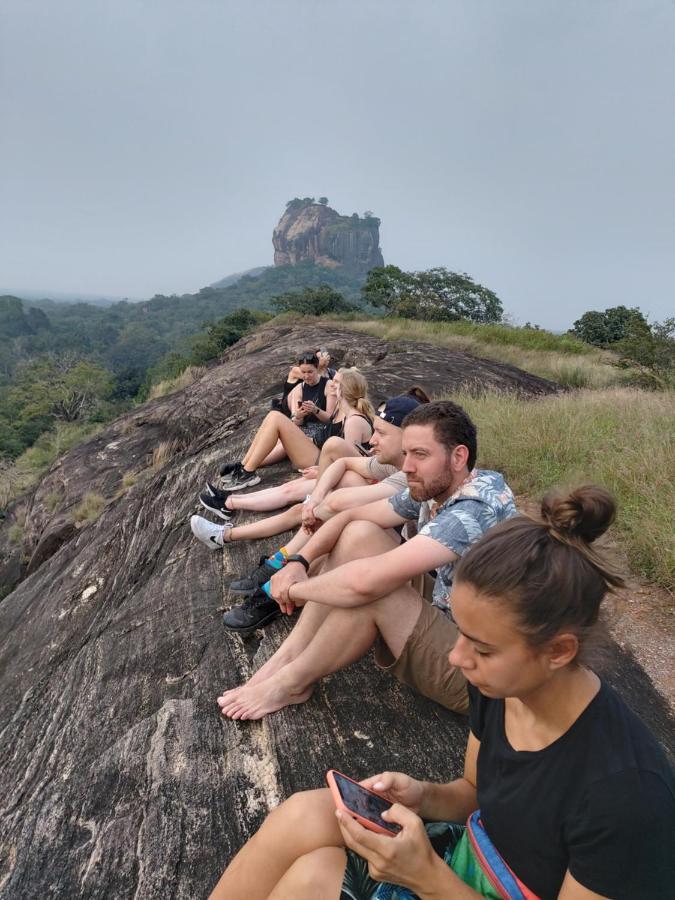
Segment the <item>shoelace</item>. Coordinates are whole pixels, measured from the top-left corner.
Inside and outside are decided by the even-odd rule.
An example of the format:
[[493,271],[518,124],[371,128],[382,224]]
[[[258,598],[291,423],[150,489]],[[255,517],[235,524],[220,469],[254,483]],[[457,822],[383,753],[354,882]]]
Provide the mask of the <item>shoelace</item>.
[[257,591],[252,595],[245,599],[240,608],[248,610],[256,608],[269,600],[269,598],[261,591]]

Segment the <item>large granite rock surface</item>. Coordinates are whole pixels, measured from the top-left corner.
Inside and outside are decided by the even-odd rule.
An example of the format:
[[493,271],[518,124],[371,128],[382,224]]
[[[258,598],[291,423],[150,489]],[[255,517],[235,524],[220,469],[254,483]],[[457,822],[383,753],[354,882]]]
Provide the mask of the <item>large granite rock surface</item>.
[[[126,414],[100,434],[62,457],[37,488],[9,510],[8,520],[25,515],[25,535],[18,564],[5,521],[0,533],[5,575],[20,580],[0,606],[0,898],[198,898],[206,895],[231,855],[258,826],[269,808],[293,791],[321,785],[326,768],[335,767],[357,776],[392,767],[430,778],[451,778],[460,772],[467,723],[378,673],[369,659],[326,680],[307,703],[281,711],[257,724],[222,720],[215,704],[217,693],[246,679],[278,646],[293,623],[281,620],[246,641],[225,633],[220,621],[232,575],[250,570],[267,544],[240,544],[216,554],[192,539],[188,522],[200,487],[224,459],[238,457],[281,386],[291,358],[300,349],[327,344],[338,364],[358,364],[368,374],[374,399],[397,393],[416,382],[438,397],[463,387],[495,387],[534,395],[551,393],[557,387],[509,367],[424,345],[387,343],[346,330],[291,325],[265,328],[231,348],[221,362],[188,388]],[[633,660],[621,658],[618,666],[630,701],[647,707],[660,734],[668,722],[662,703]],[[90,491],[105,497],[106,505],[96,522],[77,527],[71,512]],[[288,466],[269,470],[264,485],[288,478]]]

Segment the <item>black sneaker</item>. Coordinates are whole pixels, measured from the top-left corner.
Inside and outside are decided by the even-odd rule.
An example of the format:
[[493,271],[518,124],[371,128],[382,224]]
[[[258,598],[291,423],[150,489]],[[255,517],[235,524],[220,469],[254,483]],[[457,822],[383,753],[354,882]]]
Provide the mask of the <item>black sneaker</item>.
[[222,466],[219,471],[219,475],[229,477],[233,471],[239,467],[240,463],[237,462],[233,463],[227,463]]
[[208,494],[213,497],[217,497],[220,499],[225,499],[229,492],[221,490],[211,483],[207,481],[205,483],[205,487],[204,492]]
[[221,483],[226,490],[231,492],[256,485],[260,482],[260,478],[255,471],[250,473],[244,468],[242,464],[238,464],[238,467],[231,472],[230,475],[221,479]]
[[225,505],[225,501],[230,492],[218,491],[215,496],[207,492],[202,493],[199,498],[201,505],[208,510],[225,520],[229,521],[233,515],[233,511],[227,509]]
[[250,575],[246,577],[232,581],[229,586],[229,591],[234,594],[245,595],[252,595],[275,574],[281,569],[273,566],[268,557],[261,557],[258,568]]
[[230,631],[246,632],[263,627],[278,617],[282,613],[276,601],[270,599],[262,590],[258,589],[253,595],[249,597],[239,606],[233,608],[224,614],[223,619],[224,624]]

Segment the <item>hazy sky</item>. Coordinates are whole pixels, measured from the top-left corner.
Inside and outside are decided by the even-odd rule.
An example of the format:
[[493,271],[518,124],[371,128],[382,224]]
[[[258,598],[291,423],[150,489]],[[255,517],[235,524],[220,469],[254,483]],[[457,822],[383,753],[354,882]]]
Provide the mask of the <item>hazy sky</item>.
[[0,290],[89,293],[136,297],[192,291],[235,271],[272,263],[271,231],[290,197],[324,195],[343,214],[370,209],[382,219],[381,243],[385,261],[411,270],[441,265],[467,273],[497,292],[513,320],[564,329],[586,309],[636,304],[654,320],[675,313],[675,2],[669,0],[156,0],[0,0]]

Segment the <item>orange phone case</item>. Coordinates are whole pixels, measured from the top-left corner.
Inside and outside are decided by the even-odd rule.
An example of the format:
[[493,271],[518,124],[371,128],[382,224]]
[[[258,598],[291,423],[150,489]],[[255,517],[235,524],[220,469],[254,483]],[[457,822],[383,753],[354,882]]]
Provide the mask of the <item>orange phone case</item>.
[[383,827],[371,820],[362,816],[345,805],[334,777],[334,773],[355,785],[361,790],[381,800],[386,800],[383,796],[365,788],[353,779],[336,770],[329,770],[326,774],[326,779],[335,803],[336,807],[344,812],[357,821],[364,827],[376,833],[386,835],[392,837],[396,837],[396,832]]

